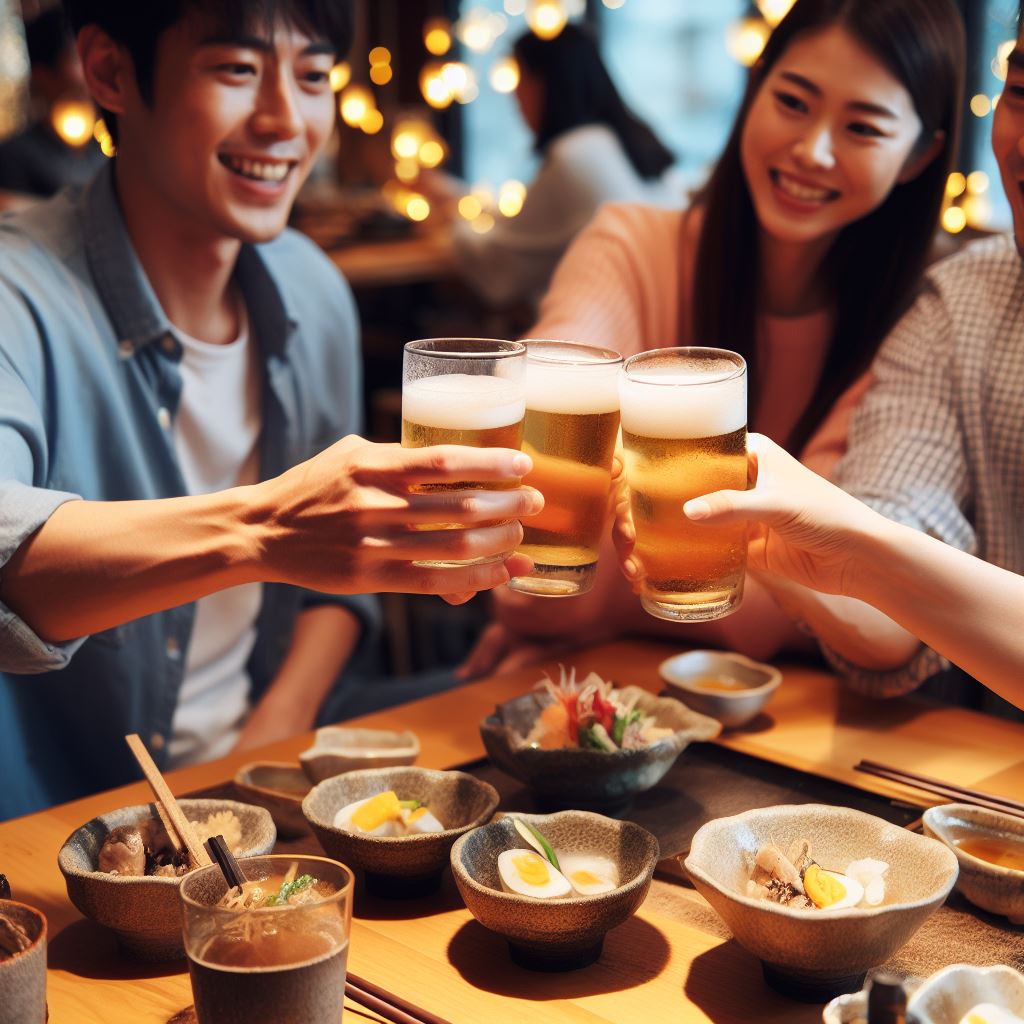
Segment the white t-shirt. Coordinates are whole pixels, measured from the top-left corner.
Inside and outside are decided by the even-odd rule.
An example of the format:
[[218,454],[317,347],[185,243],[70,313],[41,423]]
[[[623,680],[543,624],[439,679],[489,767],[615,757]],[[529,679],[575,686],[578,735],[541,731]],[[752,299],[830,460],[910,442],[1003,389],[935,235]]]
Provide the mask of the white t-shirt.
[[[175,449],[189,494],[202,494],[259,481],[259,436],[261,424],[261,392],[259,368],[243,307],[238,338],[228,345],[209,344],[175,330],[184,351],[180,365],[183,387],[174,427]],[[169,750],[172,768],[225,755],[233,746],[249,710],[250,681],[245,667],[256,639],[255,625],[262,598],[262,584],[241,585],[199,599],[191,639],[186,655],[185,675],[173,719]]]

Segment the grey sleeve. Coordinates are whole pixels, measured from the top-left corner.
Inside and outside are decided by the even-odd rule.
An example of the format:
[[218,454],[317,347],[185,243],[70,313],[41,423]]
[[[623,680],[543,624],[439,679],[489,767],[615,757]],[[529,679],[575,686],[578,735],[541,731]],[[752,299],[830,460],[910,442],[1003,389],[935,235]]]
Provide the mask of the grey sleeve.
[[[938,292],[928,287],[883,345],[873,365],[875,381],[853,418],[847,454],[838,466],[835,483],[888,518],[927,533],[964,551],[976,551],[975,531],[966,511],[971,501],[971,479],[960,422],[954,340],[950,317]],[[904,695],[948,664],[938,655],[923,645],[907,664],[890,672],[867,671],[849,662],[823,645],[823,653],[851,688],[873,697]]]
[[[0,381],[0,580],[9,561],[27,538],[40,528],[60,505],[80,495],[46,489],[41,484],[46,475],[48,450],[43,411],[43,370],[36,327],[26,307],[11,290],[0,282]],[[43,640],[12,609],[0,601],[0,671],[16,673],[38,673],[64,668],[85,638],[54,645]]]

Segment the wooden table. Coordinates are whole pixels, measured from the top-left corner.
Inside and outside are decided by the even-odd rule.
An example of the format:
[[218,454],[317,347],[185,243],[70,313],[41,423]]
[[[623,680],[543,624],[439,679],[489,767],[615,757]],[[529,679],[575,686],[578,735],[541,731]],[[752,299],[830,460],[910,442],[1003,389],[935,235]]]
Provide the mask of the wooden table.
[[[568,975],[536,975],[511,965],[502,941],[474,922],[451,887],[407,917],[412,904],[380,905],[354,922],[349,969],[456,1024],[524,1020],[574,1024],[700,1021],[817,1021],[821,1009],[792,1003],[764,988],[756,961],[735,944],[682,922],[673,912],[679,901],[701,898],[680,887],[658,881],[636,917],[609,934],[599,965]],[[832,675],[803,667],[784,666],[784,683],[769,706],[771,728],[727,734],[720,742],[737,750],[919,804],[920,793],[852,772],[858,759],[870,758],[1015,798],[1024,795],[1024,728],[962,709],[933,707],[911,700],[874,702],[842,692]],[[75,828],[100,812],[150,800],[147,788],[139,783],[0,824],[0,865],[20,898],[46,912],[50,928],[48,997],[51,1024],[161,1024],[192,1001],[187,975],[175,965],[152,968],[119,958],[111,936],[79,915],[69,902],[55,859],[60,845]],[[477,724],[497,703],[525,691],[541,674],[533,668],[360,719],[367,726],[414,729],[421,740],[423,766],[448,767],[483,756]],[[573,662],[584,673],[592,669],[620,681],[658,690],[657,664],[673,650],[653,643],[624,642],[580,652]],[[250,751],[167,775],[172,790],[179,795],[230,779],[240,765],[255,758]],[[266,747],[256,757],[292,761],[311,741],[307,735]]]
[[436,232],[423,232],[406,238],[354,243],[326,249],[328,256],[353,288],[392,286],[417,282],[442,280],[455,275],[456,267],[449,234]]

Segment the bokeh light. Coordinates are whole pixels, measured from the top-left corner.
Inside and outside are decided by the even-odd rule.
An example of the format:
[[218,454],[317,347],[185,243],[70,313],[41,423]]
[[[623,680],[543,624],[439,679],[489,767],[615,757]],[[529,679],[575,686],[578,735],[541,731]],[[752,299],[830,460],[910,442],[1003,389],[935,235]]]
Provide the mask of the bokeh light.
[[984,94],[977,94],[970,100],[970,108],[972,113],[978,117],[984,117],[988,115],[992,108],[992,103],[988,96]]
[[526,11],[526,21],[531,30],[542,39],[549,40],[557,37],[564,28],[568,20],[568,14],[560,0],[529,0]]
[[375,103],[372,93],[364,86],[357,84],[353,84],[346,87],[341,93],[339,107],[342,118],[349,127],[360,127],[368,111],[375,108]]
[[779,24],[793,6],[795,0],[756,0],[758,8],[761,14],[772,28]]
[[946,195],[950,198],[954,198],[962,194],[966,188],[966,177],[960,172],[953,172],[947,177],[946,188]]
[[758,60],[771,33],[770,27],[766,21],[757,17],[747,17],[733,23],[729,28],[727,34],[727,47],[730,54],[734,59],[745,66],[750,67]]
[[336,93],[340,92],[351,80],[351,66],[346,62],[341,62],[333,66],[329,74],[329,80],[332,91]]
[[961,207],[955,206],[951,206],[945,210],[942,216],[942,226],[948,233],[955,234],[960,232],[966,227],[967,221],[967,217],[965,212]]
[[69,100],[56,103],[51,112],[51,123],[55,132],[67,145],[78,148],[83,146],[93,138],[96,122],[95,110],[90,103],[77,100]]
[[489,80],[492,87],[499,93],[511,93],[517,88],[520,80],[520,71],[518,63],[513,56],[506,56],[495,62],[490,71]]
[[428,52],[435,56],[442,56],[450,50],[452,43],[452,39],[450,23],[446,19],[440,18],[433,18],[426,21],[424,25],[424,45]]

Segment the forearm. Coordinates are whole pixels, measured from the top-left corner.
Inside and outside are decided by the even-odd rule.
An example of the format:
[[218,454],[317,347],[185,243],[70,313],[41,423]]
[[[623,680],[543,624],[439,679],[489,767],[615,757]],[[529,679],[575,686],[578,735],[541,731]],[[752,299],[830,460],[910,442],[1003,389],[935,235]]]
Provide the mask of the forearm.
[[991,564],[918,531],[879,518],[871,532],[865,530],[859,541],[850,584],[850,592],[881,609],[932,648],[1017,706],[1024,706],[1024,652],[1020,640],[1024,626],[1024,577]]
[[223,588],[258,580],[262,544],[257,524],[259,517],[252,488],[237,488],[209,495],[145,501],[106,502],[72,501],[61,505],[41,528],[25,541],[0,573],[0,598],[44,640],[58,642],[94,633],[141,616],[188,602]]

